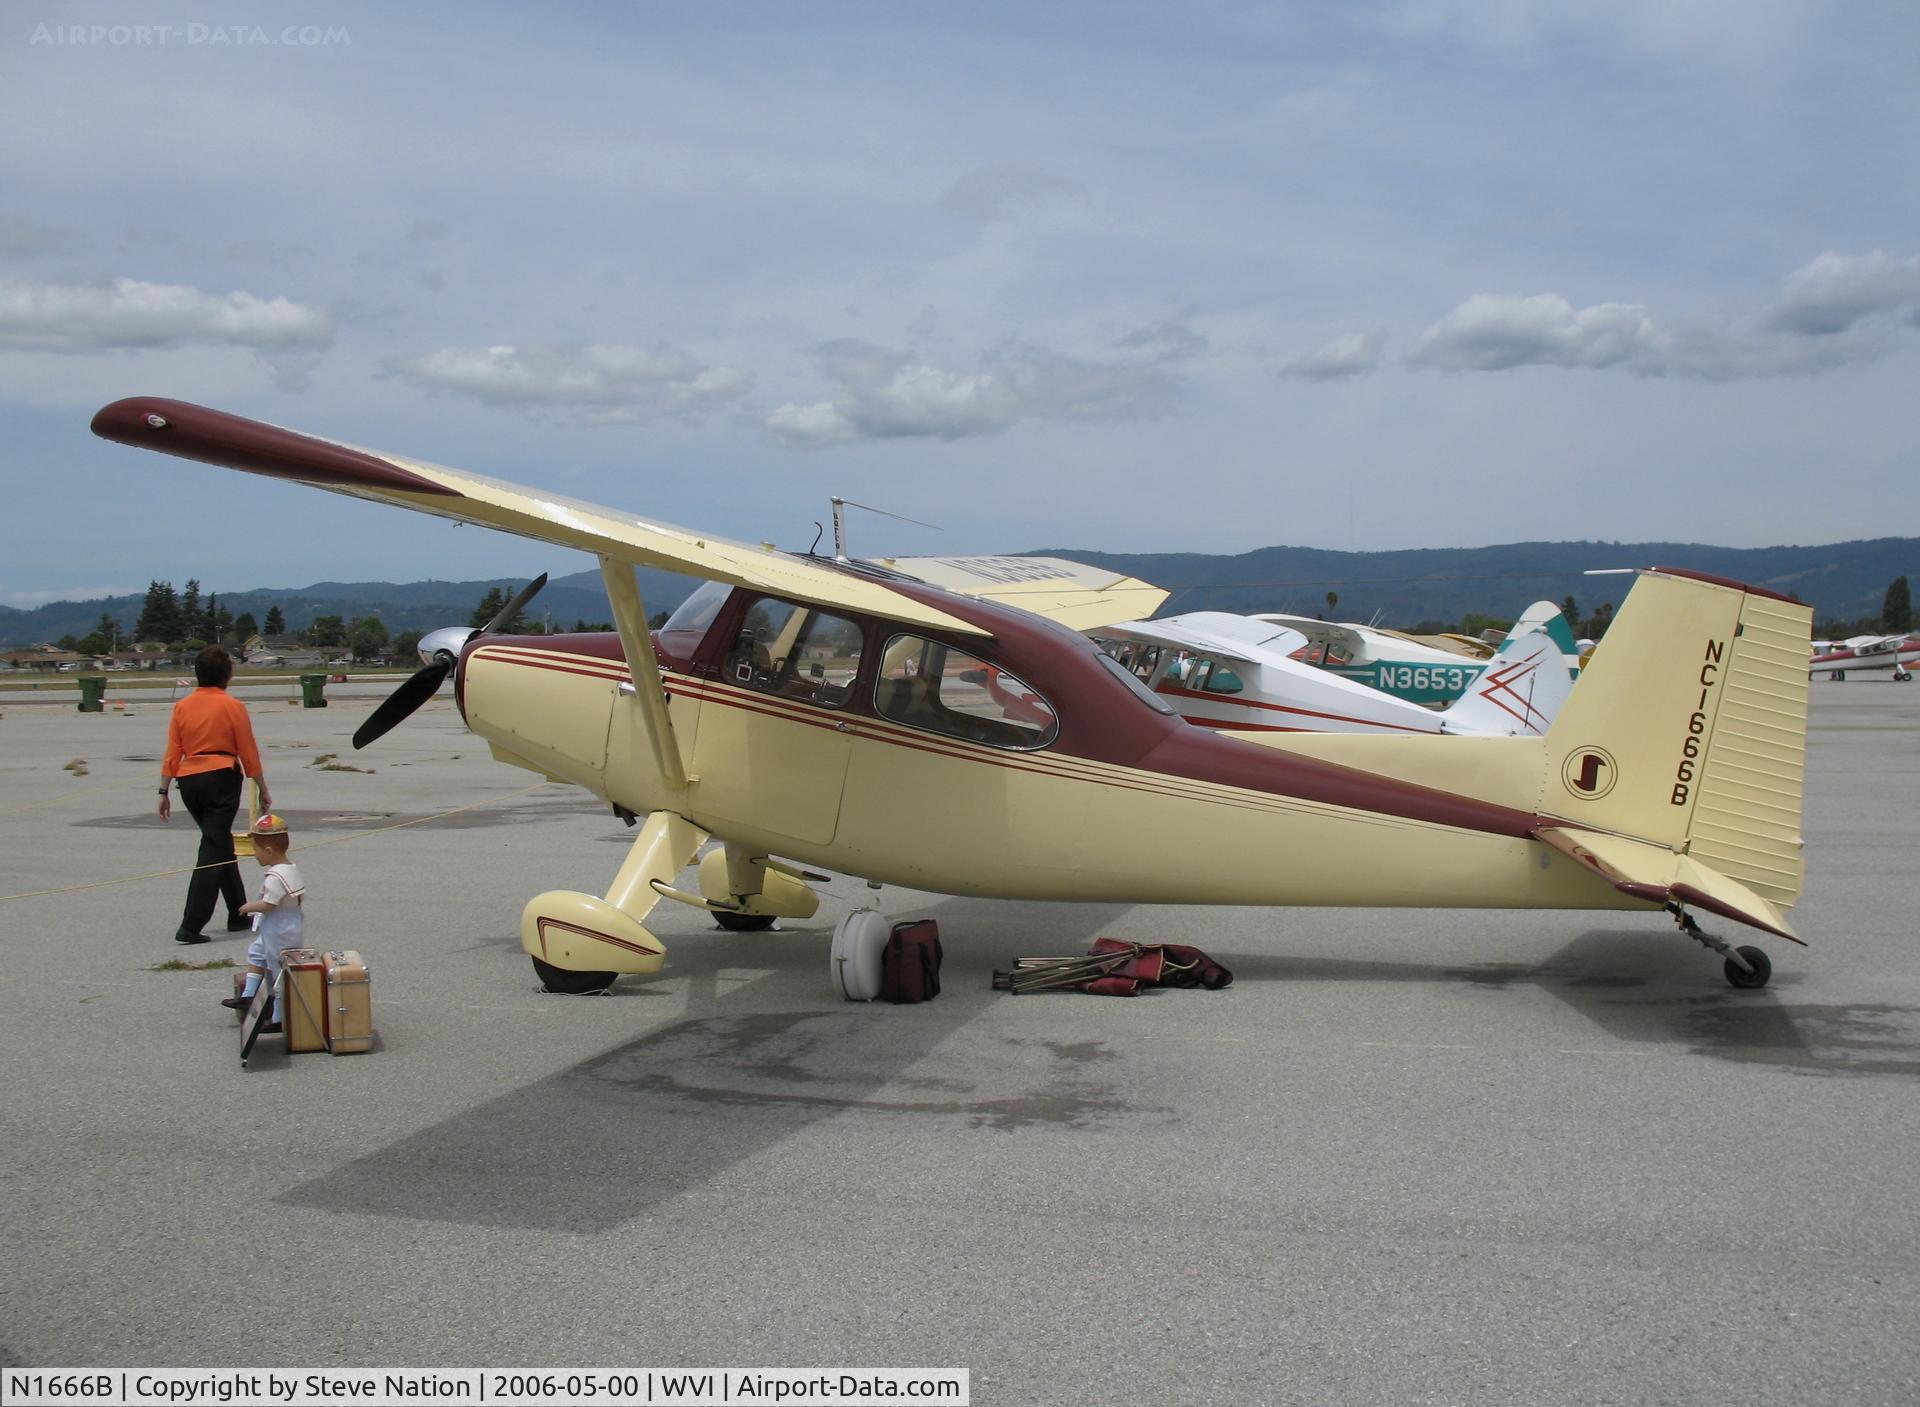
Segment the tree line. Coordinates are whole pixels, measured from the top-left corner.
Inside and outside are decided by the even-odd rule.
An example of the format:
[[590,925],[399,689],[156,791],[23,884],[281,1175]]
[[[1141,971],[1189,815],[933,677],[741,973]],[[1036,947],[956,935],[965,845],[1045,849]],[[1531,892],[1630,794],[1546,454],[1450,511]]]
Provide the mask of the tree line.
[[[181,652],[193,652],[212,642],[236,650],[256,633],[274,641],[288,636],[284,615],[276,604],[257,622],[251,611],[233,615],[194,578],[177,592],[170,581],[151,580],[139,618],[130,634],[106,611],[86,636],[64,636],[56,643],[79,654],[105,655],[139,641],[161,641]],[[376,613],[350,621],[339,615],[318,616],[292,639],[310,648],[348,648],[356,660],[412,656],[421,634],[416,630],[392,636]],[[1851,620],[1817,620],[1813,632],[1823,639],[1882,632],[1894,634],[1913,630],[1915,622],[1909,579],[1903,574],[1888,584],[1880,616]],[[1574,596],[1568,594],[1559,606],[1577,637],[1599,640],[1613,620],[1614,604],[1605,601],[1584,615]],[[1487,629],[1509,629],[1513,621],[1469,612],[1457,623],[1426,620],[1409,627],[1415,634],[1454,631],[1477,636]],[[511,599],[502,588],[487,590],[470,615],[470,627],[477,629],[489,623]],[[501,625],[502,634],[542,634],[548,629],[543,621],[528,621],[523,610]],[[612,622],[574,621],[574,632],[612,631]],[[1330,616],[1338,607],[1338,592],[1327,592],[1326,601]],[[657,629],[668,616],[660,611],[648,623]]]
[[103,612],[94,629],[84,636],[63,636],[56,644],[81,654],[104,655],[132,647],[135,642],[160,642],[177,654],[192,654],[213,643],[238,653],[252,636],[318,649],[347,648],[355,660],[375,660],[390,654],[411,655],[421,632],[411,631],[393,637],[376,613],[349,621],[338,615],[317,616],[304,630],[289,633],[282,608],[272,605],[260,621],[248,610],[235,615],[220,603],[216,593],[203,593],[199,579],[190,579],[177,591],[169,580],[151,580],[140,613],[131,632],[109,612]]

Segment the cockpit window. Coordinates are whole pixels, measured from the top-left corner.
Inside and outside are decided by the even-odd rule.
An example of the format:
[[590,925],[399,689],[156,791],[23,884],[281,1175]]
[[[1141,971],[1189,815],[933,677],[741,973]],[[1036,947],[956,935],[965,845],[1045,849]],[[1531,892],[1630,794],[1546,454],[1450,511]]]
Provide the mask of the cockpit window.
[[706,582],[701,585],[674,610],[661,628],[663,632],[705,632],[713,623],[732,590],[726,583]]
[[1167,716],[1176,711],[1157,694],[1146,686],[1134,673],[1109,655],[1102,654],[1100,658],[1109,671],[1122,681],[1135,696],[1157,712]]
[[1214,660],[1208,662],[1208,670],[1203,683],[1198,686],[1209,692],[1227,694],[1238,693],[1243,690],[1244,684],[1238,675],[1223,661]]
[[865,640],[860,625],[843,617],[773,598],[760,598],[750,606],[723,664],[723,675],[730,683],[821,707],[841,707],[851,698]]
[[[883,655],[876,685],[875,709],[884,717],[915,727],[1000,748],[1030,750],[1046,747],[1058,735],[1058,720],[1050,703],[1023,682],[996,666],[941,643],[905,634],[892,636]],[[1111,667],[1125,674],[1125,669],[1109,659]]]

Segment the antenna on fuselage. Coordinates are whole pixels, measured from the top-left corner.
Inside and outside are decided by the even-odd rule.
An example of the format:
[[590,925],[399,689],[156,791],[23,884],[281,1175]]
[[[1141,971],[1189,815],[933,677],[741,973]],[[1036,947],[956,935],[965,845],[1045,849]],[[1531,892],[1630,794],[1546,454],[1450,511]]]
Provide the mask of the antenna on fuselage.
[[845,507],[855,507],[886,517],[943,532],[941,527],[902,515],[853,501],[835,495],[830,497],[835,548],[835,560],[839,562],[849,562],[846,545],[844,511]]

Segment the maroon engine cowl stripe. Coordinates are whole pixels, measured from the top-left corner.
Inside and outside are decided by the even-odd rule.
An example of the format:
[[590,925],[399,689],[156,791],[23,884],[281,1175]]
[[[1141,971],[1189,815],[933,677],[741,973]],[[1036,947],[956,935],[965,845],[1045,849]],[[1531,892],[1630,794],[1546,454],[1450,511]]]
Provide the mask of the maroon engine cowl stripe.
[[[127,445],[270,476],[291,479],[324,487],[380,489],[458,497],[459,493],[374,456],[291,431],[185,402],[161,398],[135,397],[114,402],[98,411],[90,424],[95,435]],[[165,424],[154,426],[149,417],[159,417]]]

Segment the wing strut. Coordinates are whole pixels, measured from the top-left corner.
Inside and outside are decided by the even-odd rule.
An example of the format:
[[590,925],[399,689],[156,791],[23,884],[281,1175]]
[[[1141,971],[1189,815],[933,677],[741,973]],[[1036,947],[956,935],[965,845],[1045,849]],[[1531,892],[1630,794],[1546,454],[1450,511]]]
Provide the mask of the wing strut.
[[687,782],[683,759],[672,724],[657,657],[653,648],[643,604],[631,564],[602,554],[598,559],[634,687],[630,705],[639,713],[661,780],[673,791],[684,791]]

